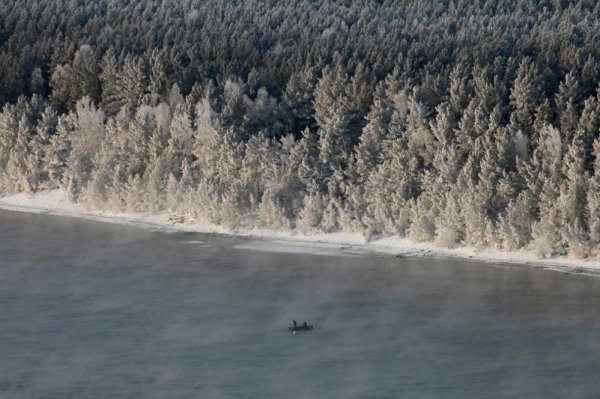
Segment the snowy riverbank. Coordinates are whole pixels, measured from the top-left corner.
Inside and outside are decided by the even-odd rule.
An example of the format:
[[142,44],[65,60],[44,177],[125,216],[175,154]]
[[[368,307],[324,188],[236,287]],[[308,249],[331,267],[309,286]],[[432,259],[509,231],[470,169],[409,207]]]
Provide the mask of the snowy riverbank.
[[305,252],[326,255],[342,254],[381,253],[397,256],[416,257],[433,257],[456,258],[493,263],[507,263],[566,272],[600,275],[600,260],[596,258],[592,259],[573,259],[566,257],[556,257],[549,259],[538,259],[534,253],[524,251],[508,252],[491,249],[479,249],[464,247],[453,249],[435,247],[434,243],[415,243],[407,239],[391,237],[368,242],[359,234],[338,233],[306,235],[296,232],[286,232],[263,229],[241,230],[230,230],[214,224],[201,222],[189,223],[177,223],[169,219],[168,213],[150,214],[135,214],[113,213],[90,210],[69,201],[65,193],[59,190],[30,194],[22,193],[0,198],[0,208],[5,210],[72,217],[126,225],[157,231],[174,232],[190,232],[228,234],[249,237],[255,237],[260,240],[243,244],[243,248],[255,250],[298,253]]

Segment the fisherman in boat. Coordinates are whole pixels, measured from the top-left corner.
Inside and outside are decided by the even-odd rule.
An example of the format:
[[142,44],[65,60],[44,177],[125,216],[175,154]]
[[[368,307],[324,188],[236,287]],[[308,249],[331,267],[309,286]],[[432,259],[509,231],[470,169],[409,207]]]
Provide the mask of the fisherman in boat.
[[309,324],[305,321],[300,325],[299,326],[295,320],[293,320],[293,325],[288,327],[289,331],[293,332],[295,335],[297,331],[298,332],[304,331],[308,331],[313,329],[313,325],[307,325]]

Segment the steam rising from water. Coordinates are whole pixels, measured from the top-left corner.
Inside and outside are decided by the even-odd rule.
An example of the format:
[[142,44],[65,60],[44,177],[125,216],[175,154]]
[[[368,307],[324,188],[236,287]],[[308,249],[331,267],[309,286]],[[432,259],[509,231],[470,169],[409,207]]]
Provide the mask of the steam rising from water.
[[[597,373],[600,368],[599,280],[546,272],[440,260],[413,260],[363,256],[315,256],[304,253],[271,253],[246,249],[247,242],[223,237],[201,236],[195,241],[186,236],[156,234],[115,226],[43,216],[0,213],[0,397],[19,398],[191,398],[297,397],[302,398],[393,398],[578,397],[593,396],[598,390]],[[313,332],[293,336],[286,330],[292,319],[316,325]]]

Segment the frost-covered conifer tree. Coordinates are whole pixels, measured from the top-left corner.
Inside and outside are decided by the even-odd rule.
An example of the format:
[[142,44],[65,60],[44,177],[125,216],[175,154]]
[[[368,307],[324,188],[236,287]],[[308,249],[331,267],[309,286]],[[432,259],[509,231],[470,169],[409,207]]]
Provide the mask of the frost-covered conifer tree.
[[118,97],[124,102],[137,105],[146,93],[147,83],[147,76],[146,65],[143,59],[129,55],[124,59],[122,68],[120,72],[118,89],[119,91]]
[[178,178],[180,177],[183,163],[187,161],[188,165],[192,160],[192,156],[194,140],[194,135],[191,118],[187,110],[182,109],[175,113],[172,118],[169,130],[170,133],[167,146],[165,153],[165,159],[169,172],[174,174]]
[[14,106],[6,105],[0,114],[0,192],[12,191],[12,184],[10,184],[11,177],[7,172],[7,165],[10,158],[11,149],[14,144],[18,130],[19,122],[16,107]]
[[88,98],[85,97],[76,104],[76,110],[74,114],[73,123],[74,128],[72,133],[71,146],[71,150],[66,163],[66,169],[64,170],[63,181],[72,200],[77,200],[85,187],[91,175],[93,167],[92,159],[100,148],[105,131],[104,126],[104,113],[93,105]]
[[112,49],[109,49],[102,58],[101,67],[100,78],[102,89],[101,103],[107,115],[111,116],[116,114],[124,103],[125,100],[121,91],[121,74],[117,63],[117,59]]
[[39,122],[36,128],[35,134],[31,141],[30,146],[31,158],[30,156],[31,164],[30,169],[37,184],[46,184],[50,178],[46,166],[46,159],[51,139],[56,133],[58,119],[54,108],[48,105],[46,106]]
[[529,60],[525,59],[519,64],[519,68],[517,74],[510,91],[510,98],[511,104],[515,111],[514,114],[516,116],[517,128],[525,131],[530,136],[535,116],[535,111],[542,97],[540,84],[535,69],[535,65]]
[[599,22],[595,2],[576,0],[568,8],[558,2],[500,1],[492,7],[474,2],[453,2],[442,17],[438,2],[380,2],[368,6],[357,0],[315,8],[305,0],[273,2],[257,8],[255,1],[223,6],[214,0],[195,5],[190,13],[188,2],[174,2],[165,8],[153,0],[145,8],[134,2],[125,10],[115,2],[82,0],[79,8],[67,2],[39,0],[30,8],[27,1],[5,3],[0,17],[0,193],[61,188],[89,208],[139,212],[169,212],[176,221],[202,219],[235,227],[268,226],[310,232],[362,232],[368,239],[397,234],[450,247],[465,245],[511,249],[535,249],[539,255],[598,256],[600,243],[599,210],[600,53]]
[[28,147],[31,139],[33,127],[25,114],[23,115],[18,123],[16,139],[10,151],[10,155],[6,167],[6,171],[8,176],[9,188],[12,191],[25,191],[29,192],[33,190],[35,183],[31,181],[28,168],[30,155]]

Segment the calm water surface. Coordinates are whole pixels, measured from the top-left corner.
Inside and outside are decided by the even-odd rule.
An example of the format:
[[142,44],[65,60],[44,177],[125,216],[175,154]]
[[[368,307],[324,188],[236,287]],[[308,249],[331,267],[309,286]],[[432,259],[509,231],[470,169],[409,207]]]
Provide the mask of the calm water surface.
[[[600,394],[600,279],[531,269],[444,260],[419,259],[411,260],[377,256],[322,256],[262,252],[236,248],[243,239],[199,235],[154,233],[121,226],[49,216],[0,212],[0,398],[71,398],[75,399],[166,398],[433,398],[597,398]],[[297,336],[287,333],[287,326],[293,318],[316,324],[313,332]]]

